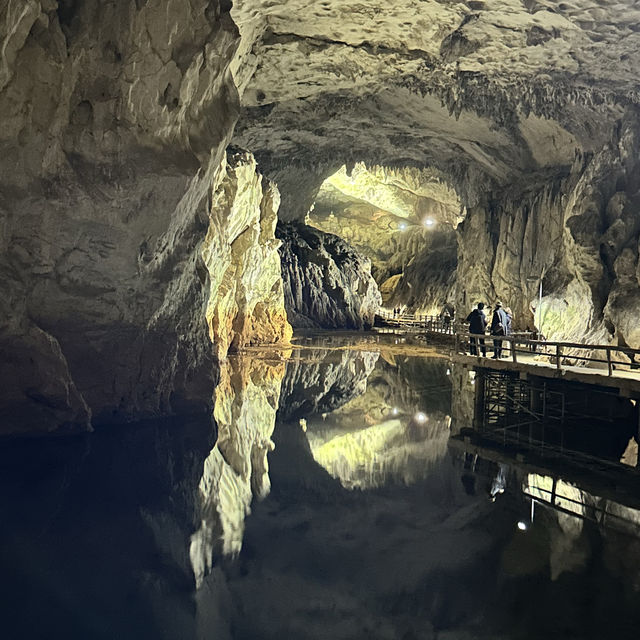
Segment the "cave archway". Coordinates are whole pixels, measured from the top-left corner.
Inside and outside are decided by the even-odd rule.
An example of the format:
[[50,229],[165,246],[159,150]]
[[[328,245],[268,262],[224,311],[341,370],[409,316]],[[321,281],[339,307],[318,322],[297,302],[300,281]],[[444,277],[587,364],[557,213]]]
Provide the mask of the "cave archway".
[[324,181],[306,218],[306,223],[323,231],[340,236],[371,260],[373,276],[381,292],[383,307],[390,308],[401,307],[413,312],[435,315],[454,305],[457,250],[455,230],[465,213],[457,195],[438,172],[408,167],[368,167],[363,163],[357,163],[352,167],[343,166]]

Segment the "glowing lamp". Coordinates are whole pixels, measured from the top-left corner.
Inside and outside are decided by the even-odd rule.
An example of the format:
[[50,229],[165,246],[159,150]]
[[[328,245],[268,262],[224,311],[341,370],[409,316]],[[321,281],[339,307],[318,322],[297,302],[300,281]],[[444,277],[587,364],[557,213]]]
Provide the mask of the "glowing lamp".
[[517,528],[521,531],[526,531],[528,527],[527,526],[526,522],[522,521],[518,521],[517,526]]
[[433,226],[435,223],[436,222],[432,219],[428,218],[424,220],[424,226],[429,227]]
[[424,424],[427,420],[427,416],[423,413],[419,412],[415,414],[414,418],[416,422],[420,424]]

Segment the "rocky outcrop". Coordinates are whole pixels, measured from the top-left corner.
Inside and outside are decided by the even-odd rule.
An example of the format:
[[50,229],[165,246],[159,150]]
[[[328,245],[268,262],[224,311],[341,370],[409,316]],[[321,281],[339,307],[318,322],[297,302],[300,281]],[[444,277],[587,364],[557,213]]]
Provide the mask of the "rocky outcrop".
[[368,167],[358,162],[354,167],[343,167],[324,182],[307,217],[309,224],[327,232],[339,235],[372,261],[372,273],[381,290],[384,305],[389,308],[399,306],[421,313],[439,314],[446,304],[453,304],[457,253],[455,227],[463,218],[465,212],[456,193],[436,170],[410,168]]
[[210,286],[200,255],[208,221],[208,196],[238,113],[237,95],[228,68],[237,44],[237,32],[224,1],[196,0],[187,6],[180,0],[125,2],[27,0],[4,2],[0,8],[0,36],[3,54],[0,65],[0,108],[3,120],[0,141],[0,348],[3,354],[0,369],[0,433],[87,428],[93,423],[129,420],[209,404],[215,371],[204,313]]
[[[478,300],[492,301],[498,298],[513,308],[518,328],[538,326],[547,337],[571,341],[586,340],[603,343],[613,341],[639,348],[640,338],[636,330],[640,281],[637,276],[639,225],[636,213],[640,205],[639,184],[640,168],[635,160],[639,143],[637,122],[633,114],[601,151],[593,156],[578,156],[570,170],[562,177],[536,176],[525,192],[506,194],[502,201],[470,210],[459,232],[458,307],[465,309]],[[537,300],[542,280],[542,304]],[[485,247],[485,251],[478,252],[476,247]]]
[[222,164],[214,180],[209,229],[203,245],[203,258],[208,271],[210,287],[206,313],[211,338],[220,359],[224,359],[230,347],[237,348],[257,343],[288,342],[293,333],[286,317],[278,247],[281,243],[274,237],[279,201],[279,194],[276,186],[263,178],[256,170],[256,162],[250,154],[235,154]]
[[375,314],[381,303],[379,290],[371,275],[371,265],[369,260],[360,255],[344,241],[338,237],[301,224],[291,223],[278,225],[277,234],[283,243],[280,249],[286,306],[289,320],[294,327],[312,327],[362,329],[372,326]]
[[[616,6],[598,7],[586,0],[570,4],[512,3],[507,13],[485,2],[459,3],[421,2],[419,22],[412,20],[416,4],[410,0],[397,1],[391,9],[379,1],[353,6],[330,1],[317,6],[304,0],[290,0],[286,12],[266,0],[238,0],[232,10],[243,40],[233,67],[244,106],[234,139],[254,151],[267,175],[308,175],[303,179],[288,179],[287,213],[299,218],[310,205],[309,188],[332,175],[340,165],[428,168],[442,175],[470,213],[460,231],[457,309],[459,317],[479,299],[491,302],[501,297],[514,309],[517,328],[541,324],[544,334],[568,339],[617,340],[630,345],[640,345],[633,320],[639,311],[634,220],[635,200],[633,145],[629,139],[629,120],[637,120],[638,91],[634,70],[640,62],[639,49],[633,45],[637,13]],[[402,269],[396,266],[377,281],[396,278],[384,286],[392,303]],[[354,238],[362,234],[338,219],[334,228],[321,228],[337,234],[344,225]],[[543,299],[535,319],[532,309],[542,279]],[[432,285],[415,297],[432,296]],[[398,300],[408,299],[406,288]]]
[[440,315],[444,309],[454,307],[456,280],[457,258],[458,250],[455,231],[449,227],[432,231],[417,229],[407,236],[400,249],[393,257],[394,262],[402,261],[402,269],[399,275],[393,276],[383,282],[380,290],[387,292],[382,296],[388,309],[398,306],[416,313],[431,315]]

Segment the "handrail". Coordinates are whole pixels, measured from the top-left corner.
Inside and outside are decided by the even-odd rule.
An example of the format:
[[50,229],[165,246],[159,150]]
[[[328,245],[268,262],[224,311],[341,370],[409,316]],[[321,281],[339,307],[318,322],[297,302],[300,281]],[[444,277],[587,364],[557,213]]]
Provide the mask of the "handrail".
[[[403,313],[394,315],[392,311],[379,309],[378,314],[386,320],[394,322],[399,326],[405,325],[422,328],[437,334],[455,336],[455,349],[458,354],[462,351],[466,353],[470,338],[488,340],[484,348],[492,349],[491,341],[499,341],[503,348],[504,354],[509,354],[514,363],[518,363],[518,353],[531,355],[532,353],[548,357],[558,370],[568,366],[576,366],[565,361],[569,360],[579,361],[583,364],[596,363],[606,365],[608,376],[612,376],[616,366],[636,367],[640,368],[640,349],[613,345],[587,344],[571,342],[550,341],[530,338],[525,336],[534,335],[534,332],[515,332],[508,336],[500,336],[485,334],[473,334],[460,330],[461,323],[445,316]],[[596,351],[604,352],[604,358],[593,357]],[[629,360],[621,360],[613,354],[622,354]],[[589,351],[589,353],[582,355],[571,351]],[[478,351],[475,357],[480,358],[481,345],[478,345]]]
[[456,323],[453,318],[445,316],[439,316],[423,314],[418,314],[405,312],[394,315],[392,311],[380,308],[377,313],[381,317],[391,323],[395,323],[398,327],[403,325],[421,328],[440,334],[454,335],[456,328],[460,329],[460,324]]
[[[488,340],[489,344],[485,344],[485,348],[491,349],[491,342],[508,343],[502,349],[505,353],[509,353],[514,363],[518,363],[518,353],[530,355],[534,354],[549,357],[559,370],[567,366],[576,366],[567,362],[566,360],[580,361],[586,363],[591,362],[605,364],[608,372],[608,376],[612,376],[616,365],[640,368],[640,358],[637,365],[635,361],[636,356],[640,356],[640,349],[614,345],[583,344],[571,342],[536,340],[520,337],[516,335],[506,336],[501,336],[463,332],[456,332],[456,352],[468,352],[463,347],[469,344],[471,338]],[[622,354],[628,357],[628,361],[614,358],[614,354]],[[566,350],[578,350],[590,352],[584,355],[568,352]],[[605,358],[594,357],[596,351],[604,351]],[[481,358],[478,345],[478,352],[474,357]],[[517,348],[523,346],[529,347],[527,349]]]

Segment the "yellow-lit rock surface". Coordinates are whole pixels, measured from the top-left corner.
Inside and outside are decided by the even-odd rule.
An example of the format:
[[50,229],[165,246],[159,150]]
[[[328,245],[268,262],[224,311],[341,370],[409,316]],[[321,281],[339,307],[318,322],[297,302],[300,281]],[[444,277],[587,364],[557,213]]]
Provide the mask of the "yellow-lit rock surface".
[[262,177],[256,169],[256,162],[250,154],[235,154],[220,166],[213,185],[209,228],[203,246],[203,259],[208,270],[210,286],[206,314],[212,340],[219,358],[224,359],[229,349],[260,343],[288,342],[293,333],[285,312],[279,252],[280,241],[274,236],[279,198],[277,187]]
[[440,314],[446,305],[452,306],[454,299],[456,258],[457,248],[454,228],[464,217],[465,212],[455,191],[437,171],[406,167],[402,168],[368,167],[361,162],[350,168],[343,167],[327,179],[318,192],[314,205],[307,218],[310,224],[324,231],[339,235],[372,260],[372,272],[381,291],[383,304],[389,308],[398,306],[425,314]]

